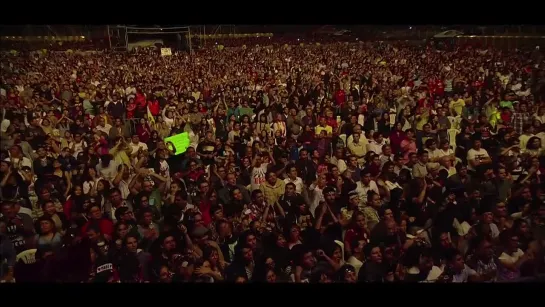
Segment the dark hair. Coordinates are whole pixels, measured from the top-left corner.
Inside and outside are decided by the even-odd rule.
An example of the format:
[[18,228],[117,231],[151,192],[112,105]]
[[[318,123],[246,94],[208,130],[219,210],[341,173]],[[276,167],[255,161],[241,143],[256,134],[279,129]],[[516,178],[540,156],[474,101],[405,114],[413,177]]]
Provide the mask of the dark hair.
[[257,189],[258,190],[253,190],[251,194],[251,197],[253,201],[257,196],[260,193],[264,193],[261,190]]
[[371,173],[370,169],[366,168],[365,168],[361,170],[360,173],[360,177],[363,177],[368,174],[370,175]]
[[221,206],[217,205],[214,205],[210,207],[209,212],[211,216],[214,216],[215,212],[219,210],[222,210],[223,212],[223,208]]
[[293,260],[294,265],[298,266],[302,266],[303,260],[304,255],[310,252],[313,252],[311,248],[303,244],[299,244],[297,245],[296,245],[292,248]]
[[[51,223],[52,225],[52,232],[56,232],[56,227],[55,223],[51,217],[47,216],[44,215],[37,220],[37,224],[40,225],[42,221],[47,221]],[[41,236],[41,227],[39,230]]]
[[455,248],[450,248],[446,250],[444,254],[445,255],[445,259],[449,262],[451,262],[455,261],[456,257],[456,256],[461,255],[460,251],[459,251]]
[[292,186],[295,190],[296,188],[296,187],[294,183],[290,182],[289,182],[285,184],[285,187],[290,186]]
[[[534,149],[533,147],[535,147],[532,144],[536,139],[541,141],[539,137],[533,136],[531,137],[530,137],[526,145],[526,149]],[[535,148],[535,149],[539,149],[540,148]]]

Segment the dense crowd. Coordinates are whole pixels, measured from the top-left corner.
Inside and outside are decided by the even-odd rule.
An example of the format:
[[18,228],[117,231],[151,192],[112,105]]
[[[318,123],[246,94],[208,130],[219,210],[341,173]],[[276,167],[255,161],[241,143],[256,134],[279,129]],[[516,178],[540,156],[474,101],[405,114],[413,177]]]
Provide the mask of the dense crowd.
[[[543,73],[527,53],[461,48],[412,47],[375,43],[329,43],[202,49],[190,55],[181,51],[162,57],[157,50],[81,55],[49,52],[10,54],[1,56],[1,157],[0,278],[5,282],[52,281],[85,282],[294,282],[298,283],[357,282],[436,282],[513,281],[545,273],[545,105]],[[191,146],[181,155],[164,144],[165,137],[187,132]]]

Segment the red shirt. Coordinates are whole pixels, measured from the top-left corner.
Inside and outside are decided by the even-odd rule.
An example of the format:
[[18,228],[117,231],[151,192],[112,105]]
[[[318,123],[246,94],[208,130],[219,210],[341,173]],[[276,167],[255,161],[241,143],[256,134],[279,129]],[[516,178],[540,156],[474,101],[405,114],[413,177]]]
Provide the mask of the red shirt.
[[[344,241],[349,244],[353,244],[352,243],[354,239],[362,240],[367,242],[368,238],[367,239],[367,234],[363,231],[358,231],[352,228],[351,228],[346,231]],[[355,247],[350,246],[353,248]]]
[[127,118],[130,119],[134,117],[134,112],[136,108],[136,104],[132,103],[129,103],[127,106]]
[[[98,221],[98,225],[101,233],[110,236],[112,236],[114,229],[113,222],[107,219],[103,218],[102,218]],[[92,221],[88,221],[82,228],[81,231],[83,235],[85,235],[89,226],[92,223],[97,221],[91,220]]]
[[342,106],[346,100],[346,98],[344,90],[339,89],[335,94],[335,100],[337,105]]
[[148,101],[148,106],[152,115],[154,116],[158,116],[160,112],[160,105],[158,101],[156,100],[152,101]]
[[212,222],[212,218],[210,214],[210,211],[211,205],[209,201],[201,201],[199,205],[199,209],[201,213],[202,219],[204,224],[207,226]]
[[431,93],[429,94],[434,94],[436,90],[436,82],[433,80],[429,80],[427,85],[428,87],[428,91]]
[[336,127],[337,129],[338,124],[336,120],[336,118],[332,117],[328,117],[330,118],[326,118],[326,124],[332,127],[335,132]]
[[481,89],[483,85],[484,84],[480,81],[478,80],[474,82],[473,82],[472,86],[477,89]]
[[434,92],[438,95],[443,95],[444,93],[444,85],[442,80],[437,80],[435,84],[435,89],[437,90]]

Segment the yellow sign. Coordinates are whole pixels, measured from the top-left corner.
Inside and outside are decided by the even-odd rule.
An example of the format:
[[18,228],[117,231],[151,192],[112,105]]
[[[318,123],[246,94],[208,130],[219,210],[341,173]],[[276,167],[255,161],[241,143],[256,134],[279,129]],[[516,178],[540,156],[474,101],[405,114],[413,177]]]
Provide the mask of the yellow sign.
[[172,54],[171,48],[161,48],[161,56],[171,56]]
[[165,138],[164,141],[167,148],[173,152],[174,152],[174,155],[178,155],[183,153],[186,151],[190,144],[189,134],[186,132],[179,134]]

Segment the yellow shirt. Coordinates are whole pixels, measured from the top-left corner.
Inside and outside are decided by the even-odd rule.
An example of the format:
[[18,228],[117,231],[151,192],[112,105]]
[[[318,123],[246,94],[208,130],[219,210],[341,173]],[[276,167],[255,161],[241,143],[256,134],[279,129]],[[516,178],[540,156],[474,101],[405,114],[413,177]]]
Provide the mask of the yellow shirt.
[[430,111],[426,110],[420,115],[420,119],[416,119],[416,130],[422,131],[423,130],[423,126],[427,123],[429,118],[428,113]]
[[332,134],[332,127],[328,125],[327,125],[324,127],[323,127],[319,125],[315,128],[315,134],[318,135],[320,134],[322,130],[324,130],[326,131],[326,135],[328,135]]
[[455,111],[458,115],[462,114],[462,110],[465,105],[465,101],[461,98],[456,101],[452,100],[449,104],[449,108],[451,111]]
[[366,146],[360,139],[358,143],[359,144],[354,143],[353,141],[349,143],[348,144],[347,146],[350,152],[354,155],[358,156],[358,161],[359,163],[363,163],[365,161],[364,157],[367,152]]

